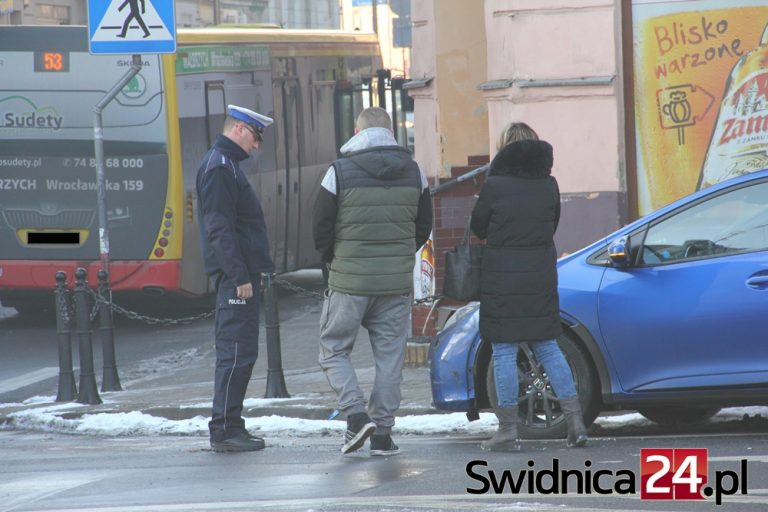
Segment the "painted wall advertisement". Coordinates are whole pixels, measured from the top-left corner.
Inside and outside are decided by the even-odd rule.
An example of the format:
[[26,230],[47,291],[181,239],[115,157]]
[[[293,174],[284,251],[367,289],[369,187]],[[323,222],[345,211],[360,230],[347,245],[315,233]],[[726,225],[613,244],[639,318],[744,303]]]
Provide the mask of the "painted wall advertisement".
[[638,213],[645,214],[694,191],[733,177],[768,167],[768,6],[764,0],[632,0],[634,44],[634,80],[637,160]]

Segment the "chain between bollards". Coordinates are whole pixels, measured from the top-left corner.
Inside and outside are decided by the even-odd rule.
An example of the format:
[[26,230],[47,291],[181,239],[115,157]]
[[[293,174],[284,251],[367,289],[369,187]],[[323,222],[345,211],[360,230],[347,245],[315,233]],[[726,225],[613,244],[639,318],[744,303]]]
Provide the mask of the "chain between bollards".
[[89,297],[86,280],[87,272],[83,267],[76,269],[75,276],[74,301],[75,305],[76,331],[79,341],[80,379],[79,393],[77,402],[84,404],[98,404],[102,403],[97,387],[94,372],[93,354]]
[[284,376],[282,365],[280,334],[279,316],[276,286],[274,273],[264,274],[266,285],[264,292],[265,324],[268,366],[265,398],[289,398],[290,396],[287,391]]
[[56,300],[56,318],[59,365],[58,390],[56,401],[74,401],[77,396],[77,390],[73,370],[71,336],[72,330],[71,326],[72,320],[71,297],[67,282],[66,272],[58,271],[55,276],[56,282],[55,296]]

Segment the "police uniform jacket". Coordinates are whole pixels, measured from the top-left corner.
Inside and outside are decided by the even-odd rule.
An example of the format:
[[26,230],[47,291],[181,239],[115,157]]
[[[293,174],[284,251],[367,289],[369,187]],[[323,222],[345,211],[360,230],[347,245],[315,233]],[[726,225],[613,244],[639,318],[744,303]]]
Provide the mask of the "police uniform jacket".
[[196,180],[202,249],[206,274],[214,275],[222,271],[226,277],[238,286],[252,281],[250,275],[275,271],[270,254],[267,233],[262,209],[253,189],[239,166],[239,162],[249,157],[248,153],[226,136],[220,134],[215,143],[202,160]]
[[507,145],[493,159],[488,177],[482,189],[472,215],[471,228],[478,237],[486,240],[481,271],[480,332],[485,341],[500,342],[550,340],[561,334],[557,285],[556,252],[553,237],[559,221],[560,203],[557,181],[550,174],[553,161],[552,148],[547,142],[536,140],[524,140]]

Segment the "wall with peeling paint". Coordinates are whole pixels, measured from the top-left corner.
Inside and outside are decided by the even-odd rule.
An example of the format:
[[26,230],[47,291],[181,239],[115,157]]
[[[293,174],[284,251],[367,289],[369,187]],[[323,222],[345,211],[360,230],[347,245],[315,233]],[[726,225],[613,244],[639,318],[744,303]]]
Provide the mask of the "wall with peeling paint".
[[422,0],[412,3],[413,42],[412,80],[431,79],[427,86],[408,91],[415,101],[415,157],[429,177],[449,177],[451,166],[466,165],[468,155],[487,155],[489,151],[488,136],[488,115],[486,102],[476,86],[487,77],[487,51],[484,13],[481,2],[461,0]]
[[[413,2],[414,38],[413,78],[434,77],[429,86],[411,91],[415,99],[416,159],[432,176],[451,177],[450,167],[467,165],[468,156],[484,154],[494,157],[496,138],[504,126],[511,121],[525,121],[554,146],[554,173],[561,187],[563,220],[557,236],[559,253],[571,252],[615,230],[627,217],[623,146],[623,105],[619,47],[621,24],[619,0],[486,0],[480,3],[455,0],[432,0]],[[476,60],[484,58],[484,69]]]
[[623,186],[620,139],[623,135],[621,93],[617,36],[621,31],[617,3],[612,0],[485,0],[485,11],[488,46],[488,82],[495,81],[495,88],[485,92],[489,107],[489,135],[494,138],[507,122],[521,120],[529,124],[555,148],[553,173],[558,180],[563,196],[562,213],[563,219],[557,239],[560,252],[570,252],[614,230],[622,222],[625,193]]

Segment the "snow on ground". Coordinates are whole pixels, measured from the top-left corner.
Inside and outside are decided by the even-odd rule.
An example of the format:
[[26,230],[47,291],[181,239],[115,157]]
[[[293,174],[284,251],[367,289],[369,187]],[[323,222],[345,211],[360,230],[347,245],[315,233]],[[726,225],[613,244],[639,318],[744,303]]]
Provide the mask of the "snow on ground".
[[[0,408],[12,406],[26,406],[27,408],[7,415],[10,421],[0,427],[6,429],[23,429],[40,431],[110,436],[165,435],[207,436],[207,417],[199,416],[189,419],[175,420],[154,416],[137,411],[115,413],[77,414],[77,409],[84,407],[76,403],[55,403],[55,397],[33,397],[20,404],[0,404]],[[464,413],[426,414],[398,417],[396,425],[398,433],[416,435],[447,434],[483,434],[493,430],[497,424],[493,413],[481,413],[478,421],[468,422]],[[336,435],[344,432],[347,424],[342,420],[315,420],[271,415],[246,418],[246,427],[252,432],[265,436],[300,437],[319,435]],[[599,416],[595,423],[606,430],[649,425],[649,421],[637,413]],[[768,407],[739,407],[723,409],[712,421],[733,421],[752,416],[768,417]],[[289,399],[246,399],[246,407],[282,404],[287,405],[303,396]],[[210,404],[196,404],[206,408]]]
[[[55,404],[55,397],[34,397],[21,404],[0,404],[0,407],[13,406],[31,406],[23,410],[8,414],[9,422],[0,428],[110,436],[161,435],[207,435],[209,418],[201,416],[182,420],[172,420],[143,413],[139,411],[75,415],[76,411],[84,406],[76,403]],[[397,419],[397,432],[405,434],[466,433],[479,433],[492,430],[497,423],[492,413],[483,413],[478,421],[469,423],[463,413],[431,414],[405,416]],[[316,420],[271,415],[244,418],[249,431],[268,436],[304,437],[317,435],[342,434],[346,428],[346,422],[342,420]],[[296,397],[289,399],[249,399],[245,401],[246,408],[280,404],[288,405],[293,401],[307,397]],[[195,406],[210,407],[210,403]]]

